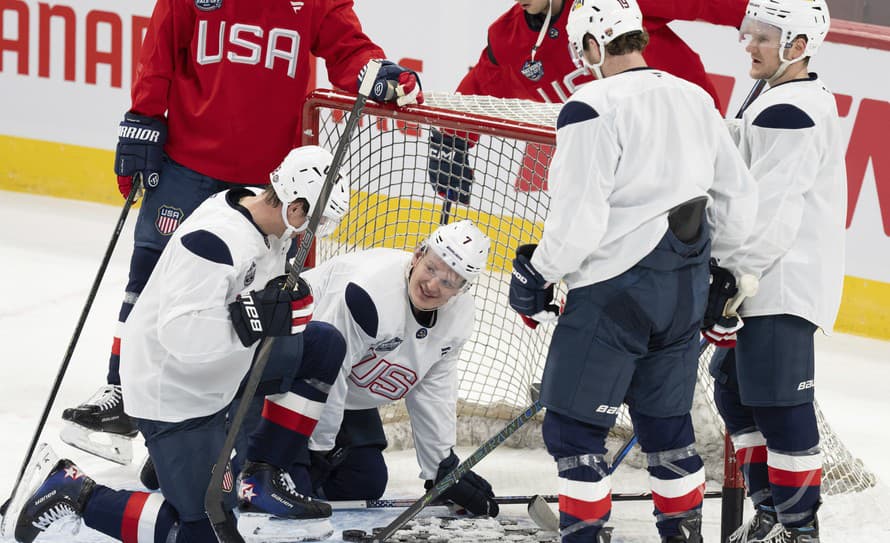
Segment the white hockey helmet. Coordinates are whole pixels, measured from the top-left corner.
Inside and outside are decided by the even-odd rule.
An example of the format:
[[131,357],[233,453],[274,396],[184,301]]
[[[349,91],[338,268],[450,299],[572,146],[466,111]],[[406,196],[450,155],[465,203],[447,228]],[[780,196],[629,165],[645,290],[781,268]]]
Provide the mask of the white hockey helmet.
[[[643,30],[643,17],[636,0],[574,0],[569,15],[566,28],[568,36],[569,48],[576,65],[580,67],[586,66],[594,69],[598,78],[602,78],[601,67],[605,57],[605,47],[613,40],[622,35],[633,32],[639,32]],[[596,40],[599,46],[600,54],[600,62],[592,66],[586,59],[584,52],[584,38],[585,34],[591,34]]]
[[[295,228],[287,221],[287,205],[303,197],[309,203],[307,217],[311,216],[314,211],[333,157],[328,151],[318,146],[310,145],[292,149],[277,168],[270,175],[271,184],[282,205],[282,216],[286,226],[285,237],[304,231],[308,225],[308,220],[299,228]],[[337,177],[316,235],[322,237],[333,231],[337,224],[348,211],[349,203],[348,183],[341,176]]]
[[[814,55],[827,35],[830,25],[830,15],[826,0],[749,0],[746,11],[746,15],[740,27],[740,38],[744,40],[766,27],[777,34],[778,53],[781,66],[773,78],[778,77],[788,65]],[[798,58],[789,61],[784,58],[784,50],[790,47],[794,39],[802,35],[807,38],[806,51]]]
[[469,286],[486,267],[490,244],[489,238],[469,220],[463,220],[441,226],[432,233],[425,243],[426,250],[430,250],[442,260],[466,281],[465,285]]

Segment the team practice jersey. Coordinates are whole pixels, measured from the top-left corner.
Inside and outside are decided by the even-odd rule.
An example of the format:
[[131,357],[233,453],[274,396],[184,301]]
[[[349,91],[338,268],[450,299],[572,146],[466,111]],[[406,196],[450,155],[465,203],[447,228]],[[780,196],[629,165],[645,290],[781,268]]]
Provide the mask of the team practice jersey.
[[141,114],[168,119],[168,138],[165,150],[172,159],[196,171],[224,181],[245,184],[268,184],[268,176],[290,149],[299,144],[299,122],[311,71],[310,54],[325,58],[329,80],[341,89],[356,92],[359,71],[371,58],[384,58],[384,53],[363,32],[349,0],[315,0],[308,2],[158,0],[144,41],[132,91],[132,110]]
[[708,217],[712,239],[712,254],[721,259],[745,240],[753,225],[757,202],[756,187],[710,97],[699,87],[659,70],[640,68],[619,73],[581,88],[563,107],[557,121],[556,151],[548,174],[551,202],[541,241],[530,262],[547,281],[564,279],[570,289],[610,279],[631,268],[648,254],[668,230],[668,210],[694,198],[710,194]]
[[475,306],[473,297],[467,293],[459,294],[438,310],[431,326],[419,325],[412,311],[408,296],[406,275],[412,258],[411,252],[380,248],[334,257],[303,275],[312,287],[315,301],[314,319],[331,323],[345,336],[347,352],[343,368],[330,393],[324,410],[311,439],[310,449],[324,451],[333,449],[345,409],[352,410],[373,408],[404,398],[411,422],[422,479],[434,479],[440,462],[448,456],[456,437],[457,364],[462,347],[473,331]]
[[770,88],[758,97],[744,113],[740,129],[739,151],[758,184],[760,205],[752,235],[737,252],[720,263],[726,267],[761,277],[757,295],[745,300],[740,312],[742,316],[790,314],[804,318],[831,332],[840,305],[844,272],[844,244],[847,197],[844,146],[834,97],[814,73],[807,80],[793,80]]
[[121,374],[123,395],[127,413],[134,417],[170,422],[175,422],[216,413],[230,403],[250,365],[259,342],[244,348],[234,329],[227,306],[240,294],[262,289],[270,279],[283,274],[287,248],[291,242],[282,243],[276,236],[265,236],[253,222],[247,210],[238,204],[239,197],[254,195],[250,190],[240,189],[215,194],[203,203],[180,225],[163,251],[156,267],[121,332]]
[[[540,63],[540,72],[527,66],[543,22],[541,16],[528,16],[517,3],[493,23],[488,29],[488,44],[481,54],[477,63],[466,75],[458,86],[458,92],[470,95],[488,95],[503,98],[516,98],[549,102],[563,102],[583,84],[595,79],[588,68],[576,68],[569,53],[566,25],[571,3],[567,0],[559,13],[554,13],[547,34],[535,54],[535,61]],[[672,20],[703,20],[711,23],[739,27],[745,12],[746,0],[691,0],[687,2],[664,2],[660,0],[640,0],[639,4],[644,16],[644,26],[650,36],[650,42],[643,54],[649,66],[660,69],[697,84],[707,91],[716,104],[718,99],[716,90],[707,76],[700,58],[667,24]]]

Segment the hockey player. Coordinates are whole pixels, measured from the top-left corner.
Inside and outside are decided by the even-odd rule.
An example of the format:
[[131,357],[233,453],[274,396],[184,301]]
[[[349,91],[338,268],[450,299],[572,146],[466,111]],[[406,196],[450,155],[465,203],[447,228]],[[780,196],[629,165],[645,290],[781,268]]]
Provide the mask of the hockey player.
[[[367,61],[386,57],[383,51],[364,34],[349,0],[312,0],[296,3],[277,3],[210,0],[158,0],[148,27],[132,90],[132,105],[121,123],[114,167],[122,195],[127,197],[133,182],[142,183],[145,193],[135,229],[135,245],[130,263],[129,279],[118,318],[122,325],[127,319],[163,249],[180,223],[205,199],[215,192],[240,186],[262,185],[279,160],[299,142],[302,106],[307,92],[311,55],[325,58],[329,79],[340,88],[354,91]],[[119,366],[120,338],[115,336],[109,362],[107,384],[82,405],[62,412],[67,424],[62,437],[65,442],[122,464],[130,463],[135,426],[125,414],[121,401]],[[417,74],[385,60],[370,98],[380,101],[399,100],[399,104],[423,101]],[[107,432],[99,438],[93,432]]]
[[603,529],[611,510],[611,485],[604,441],[622,403],[627,403],[634,429],[647,460],[658,531],[663,542],[700,542],[701,508],[705,479],[702,460],[696,452],[690,411],[696,379],[700,327],[708,294],[709,256],[726,256],[749,235],[756,211],[756,188],[708,94],[694,84],[647,66],[642,54],[648,38],[635,0],[576,0],[568,16],[567,34],[575,57],[597,72],[598,79],[574,93],[558,115],[556,152],[549,171],[551,202],[539,245],[521,245],[514,260],[510,288],[510,305],[527,319],[541,321],[555,318],[554,283],[565,279],[569,290],[551,341],[543,375],[541,400],[547,410],[543,426],[544,442],[557,464],[560,482],[560,526],[563,543],[610,541],[610,528]]
[[713,369],[715,402],[729,430],[756,514],[729,538],[730,542],[811,543],[819,542],[818,515],[822,461],[814,402],[814,334],[818,327],[830,333],[839,310],[844,272],[844,245],[847,191],[843,140],[834,97],[815,73],[809,72],[809,62],[830,29],[829,11],[825,0],[750,0],[740,32],[751,60],[749,72],[753,79],[766,80],[768,87],[744,113],[739,129],[739,149],[759,187],[759,208],[754,231],[739,251],[720,262],[721,266],[759,278],[759,292],[741,305],[744,327],[739,329],[741,318],[725,322],[709,335],[720,342],[737,334],[736,346]]
[[[413,253],[380,248],[334,257],[304,274],[314,290],[317,319],[332,323],[346,338],[347,348],[346,360],[311,439],[313,483],[320,495],[328,499],[377,499],[385,492],[388,475],[382,452],[387,445],[377,407],[404,398],[412,426],[420,473],[428,488],[459,465],[454,450],[456,434],[457,366],[463,344],[472,336],[476,303],[468,291],[474,279],[485,269],[490,241],[471,221],[465,220],[439,227]],[[442,495],[474,514],[496,516],[499,510],[490,484],[472,471]]]
[[[94,482],[68,460],[61,460],[39,489],[28,499],[16,523],[16,541],[29,543],[55,522],[72,515],[82,516],[86,525],[122,541],[136,541],[207,543],[218,541],[205,512],[204,498],[214,465],[226,435],[226,413],[263,337],[277,336],[259,390],[266,395],[262,419],[251,434],[239,482],[245,510],[296,519],[322,518],[331,515],[330,505],[311,499],[308,466],[299,471],[291,467],[298,458],[308,458],[308,441],[343,362],[345,343],[342,334],[329,324],[312,320],[313,296],[307,283],[301,279],[292,291],[282,289],[286,252],[294,235],[304,229],[323,185],[323,173],[333,157],[322,148],[313,146],[293,149],[271,176],[271,187],[264,189],[234,189],[216,194],[201,204],[173,235],[123,330],[122,373],[127,410],[144,436],[164,495],[114,490]],[[344,182],[334,187],[339,194],[324,214],[335,221],[343,214]],[[225,500],[230,509],[236,506],[233,475],[222,479]]]
[[[582,85],[592,80],[594,76],[587,67],[574,65],[566,52],[568,45],[566,26],[571,0],[517,0],[517,4],[492,23],[488,30],[488,42],[475,66],[468,71],[456,90],[464,95],[484,95],[549,102],[563,102]],[[744,15],[746,0],[690,0],[682,2],[666,2],[658,0],[639,0],[644,17],[644,26],[651,38],[644,55],[649,66],[662,70],[697,84],[707,91],[719,106],[719,97],[699,57],[667,24],[672,20],[702,20],[714,24],[738,27]],[[469,158],[468,148],[472,146],[476,135],[433,131],[430,142],[429,178],[438,193],[453,201],[468,202],[474,175]]]

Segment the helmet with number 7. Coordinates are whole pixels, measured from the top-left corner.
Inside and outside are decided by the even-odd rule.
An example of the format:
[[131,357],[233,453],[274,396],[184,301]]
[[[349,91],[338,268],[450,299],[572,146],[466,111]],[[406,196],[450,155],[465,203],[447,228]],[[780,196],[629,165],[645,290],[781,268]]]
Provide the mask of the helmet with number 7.
[[[287,219],[287,205],[301,198],[306,199],[309,205],[307,216],[311,216],[315,210],[325,179],[333,158],[331,153],[321,147],[309,145],[292,149],[277,168],[270,175],[271,185],[282,204],[282,214],[286,227],[283,238],[304,231],[308,225],[308,220],[299,228],[292,227]],[[322,237],[332,232],[349,208],[348,182],[339,174],[333,188],[315,235]]]
[[[805,57],[813,56],[827,35],[830,24],[830,15],[826,0],[749,0],[746,11],[746,20],[742,23],[742,31],[748,19],[772,25],[781,31],[779,46],[780,55],[784,49],[789,47],[796,37],[802,35],[807,38],[807,44],[804,53]],[[780,56],[780,61],[785,60]]]
[[[587,66],[594,69],[598,78],[602,78],[601,67],[605,57],[605,47],[613,40],[622,35],[643,30],[643,17],[636,0],[574,0],[569,15],[566,28],[568,36],[570,52],[577,67]],[[584,51],[584,37],[588,34],[592,35],[598,43],[600,52],[600,61],[593,66],[586,59]]]
[[425,243],[426,249],[432,251],[466,281],[465,286],[469,286],[473,281],[486,267],[490,244],[489,238],[469,220],[463,220],[441,226],[432,233]]

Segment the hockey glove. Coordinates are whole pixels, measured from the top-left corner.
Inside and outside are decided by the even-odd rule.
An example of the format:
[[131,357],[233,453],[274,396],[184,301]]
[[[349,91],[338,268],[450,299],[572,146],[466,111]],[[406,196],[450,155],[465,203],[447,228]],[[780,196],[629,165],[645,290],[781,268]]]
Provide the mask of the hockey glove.
[[328,452],[309,450],[311,461],[309,469],[313,490],[319,490],[329,478],[332,472],[345,460],[349,453],[350,447],[336,447]]
[[[421,83],[417,73],[388,60],[380,60],[381,66],[379,70],[369,97],[373,100],[379,102],[391,102],[395,101],[398,106],[402,106],[410,104],[422,104],[424,100]],[[360,72],[358,80],[359,88],[367,68],[367,64]]]
[[737,294],[738,290],[735,277],[730,271],[717,265],[716,260],[710,259],[710,288],[702,326],[702,333],[706,340],[721,348],[734,348],[736,343],[736,333],[743,325],[743,321],[736,313],[730,314],[725,313],[727,305],[731,298]]
[[122,195],[126,198],[132,189],[133,176],[139,172],[142,177],[143,186],[146,190],[155,188],[159,183],[163,160],[163,149],[167,135],[167,129],[166,124],[163,120],[130,112],[127,112],[119,126],[118,134],[119,138],[116,149],[114,170],[118,177],[118,187]]
[[438,195],[450,201],[469,205],[474,175],[474,170],[470,167],[467,153],[468,147],[467,140],[432,129],[429,141],[428,173],[430,181]]
[[[473,515],[487,515],[495,518],[499,512],[499,507],[494,498],[494,493],[490,484],[483,478],[472,471],[468,471],[454,484],[441,494],[440,498],[457,504]],[[450,455],[439,464],[435,481],[426,480],[424,489],[429,490],[460,465],[458,457],[451,451]]]
[[536,244],[526,244],[518,248],[513,263],[513,270],[510,283],[509,298],[510,306],[519,313],[526,325],[534,329],[539,323],[554,321],[560,313],[559,308],[554,302],[554,292],[555,288],[553,284],[548,285],[546,281],[531,264],[530,260],[537,246]]
[[234,328],[241,342],[247,347],[264,337],[294,335],[304,331],[312,316],[314,302],[310,286],[300,277],[292,291],[283,289],[287,276],[272,278],[262,290],[252,292],[243,296],[239,295],[236,300],[228,306]]

